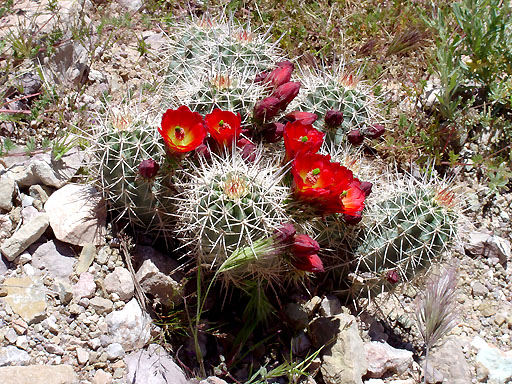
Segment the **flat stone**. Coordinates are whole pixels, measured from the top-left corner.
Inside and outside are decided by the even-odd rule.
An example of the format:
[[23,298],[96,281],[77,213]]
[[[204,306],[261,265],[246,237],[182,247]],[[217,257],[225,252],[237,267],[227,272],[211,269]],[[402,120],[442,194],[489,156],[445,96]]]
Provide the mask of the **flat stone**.
[[23,319],[16,319],[11,324],[13,328],[18,335],[23,335],[27,331],[28,325]]
[[9,239],[5,240],[0,248],[1,252],[5,256],[7,260],[12,261],[40,237],[48,227],[49,223],[49,218],[47,214],[44,213],[35,217],[29,222],[22,225]]
[[492,345],[488,344],[482,339],[476,335],[471,344],[478,352],[476,358],[476,362],[486,369],[489,381],[492,381],[497,384],[506,384],[512,382],[512,351],[504,352]]
[[85,365],[89,360],[90,355],[88,351],[86,349],[78,347],[76,350],[77,356],[77,360],[80,365]]
[[88,272],[83,272],[80,276],[78,281],[72,288],[73,297],[78,301],[82,298],[92,298],[96,290],[96,285],[94,280],[94,276]]
[[29,277],[23,277],[21,278],[8,278],[3,283],[7,289],[7,295],[4,299],[9,305],[12,310],[23,318],[29,324],[42,321],[46,315],[46,289],[42,283]]
[[94,297],[90,300],[90,306],[92,306],[98,314],[108,313],[112,311],[113,306],[113,302],[110,300],[98,296]]
[[476,281],[472,286],[472,292],[473,296],[481,297],[482,296],[486,296],[489,292],[488,288],[480,282]]
[[36,383],[59,384],[78,384],[78,378],[72,366],[68,365],[30,365],[28,366],[4,367],[0,369],[0,376],[2,379],[2,384],[32,384]]
[[37,216],[43,213],[41,212],[39,212],[36,208],[32,206],[27,206],[29,207],[24,207],[21,211],[21,216],[24,223],[28,222],[35,218]]
[[112,342],[117,342],[121,344],[125,351],[129,351],[142,348],[150,339],[150,335],[151,319],[147,313],[143,312],[135,298],[134,298],[128,302],[122,310],[114,311],[106,316],[106,320],[108,328],[108,333],[112,338]]
[[69,184],[55,192],[50,196],[44,207],[49,216],[50,225],[52,228],[56,237],[60,240],[70,244],[83,246],[89,243],[96,245],[100,245],[104,243],[104,238],[106,231],[106,209],[105,202],[98,191],[92,186],[73,184]]
[[136,351],[124,358],[127,369],[127,382],[132,383],[137,382],[137,384],[166,384],[170,383],[177,384],[187,384],[189,383],[180,367],[176,364],[165,350],[158,345],[152,344],[145,350]]
[[113,272],[107,275],[104,280],[104,284],[105,290],[109,293],[114,293],[118,294],[120,299],[124,301],[130,300],[134,294],[134,285],[131,274],[126,268],[120,267],[116,267]]
[[465,251],[473,256],[481,256],[489,258],[498,258],[500,262],[499,263],[506,267],[507,261],[511,259],[511,245],[510,241],[488,233],[482,232],[473,232],[469,234],[469,243],[465,245]]
[[76,274],[80,275],[82,273],[88,270],[94,259],[96,255],[96,245],[88,243],[83,246],[76,268]]
[[[8,346],[0,349],[0,367],[10,366],[10,365],[19,366],[28,365],[30,361],[30,357],[27,352],[14,346]],[[1,367],[0,370],[0,378],[3,378],[2,374]]]
[[52,277],[60,279],[64,281],[69,281],[70,276],[73,274],[73,267],[76,261],[75,254],[71,247],[57,240],[53,240],[30,248],[32,255],[32,266],[42,271]]
[[10,344],[14,344],[15,343],[18,336],[15,330],[11,328],[9,328],[5,334],[4,337]]
[[364,348],[368,365],[367,377],[378,378],[382,377],[389,372],[400,374],[406,371],[413,364],[413,354],[411,351],[396,349],[390,346],[389,344],[375,341],[364,344]]
[[10,178],[2,176],[0,179],[0,209],[8,212],[13,208],[12,199],[16,184],[14,180]]
[[462,346],[456,337],[450,336],[439,346],[433,349],[430,354],[430,362],[431,366],[440,372],[443,376],[446,382],[452,384],[466,384],[472,382],[471,368],[466,359],[462,350]]

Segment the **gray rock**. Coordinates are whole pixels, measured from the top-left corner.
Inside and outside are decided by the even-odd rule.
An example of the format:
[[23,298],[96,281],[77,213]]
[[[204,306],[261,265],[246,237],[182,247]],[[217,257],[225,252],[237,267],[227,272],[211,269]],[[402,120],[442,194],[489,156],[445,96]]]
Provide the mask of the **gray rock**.
[[450,336],[439,346],[433,349],[433,350],[430,354],[430,364],[441,373],[446,381],[451,384],[466,384],[472,382],[472,378],[471,369],[464,355],[461,345],[456,337]]
[[106,320],[108,328],[108,334],[112,336],[112,341],[120,343],[123,347],[125,351],[129,351],[143,347],[150,340],[150,335],[151,319],[147,313],[143,312],[135,298],[128,302],[122,310],[115,311],[106,316]]
[[473,256],[481,256],[489,258],[498,258],[500,262],[499,263],[506,267],[507,261],[511,259],[511,245],[510,241],[488,233],[480,232],[473,232],[469,234],[469,243],[464,245],[466,252]]
[[73,274],[73,267],[76,261],[73,249],[67,245],[57,240],[53,240],[39,245],[35,245],[30,248],[32,255],[32,266],[40,270],[54,278],[58,278],[65,281],[69,281],[70,276]]
[[47,201],[49,194],[41,185],[31,185],[29,188],[29,193],[31,197],[40,201],[44,204]]
[[310,340],[308,336],[306,335],[304,331],[300,331],[299,334],[292,339],[292,351],[294,355],[302,356],[310,349],[312,345]]
[[126,268],[120,267],[116,267],[113,272],[107,275],[104,280],[104,287],[108,293],[114,293],[118,294],[120,299],[124,301],[130,300],[134,294],[134,285],[131,274]]
[[116,0],[118,4],[127,9],[131,11],[138,11],[142,6],[142,0]]
[[122,358],[125,356],[125,352],[122,345],[118,343],[111,343],[105,350],[108,356],[108,360],[114,360]]
[[77,347],[76,350],[77,356],[77,360],[80,365],[85,365],[89,360],[90,355],[88,351],[86,349],[79,347]]
[[297,303],[287,303],[284,309],[287,319],[290,324],[295,330],[299,330],[303,329],[307,327],[309,322],[308,315],[301,305]]
[[53,344],[47,344],[46,347],[46,351],[49,353],[62,356],[63,354],[64,356],[64,349],[61,347],[57,345]]
[[46,315],[46,294],[47,290],[41,282],[37,280],[33,280],[29,277],[23,277],[21,278],[8,278],[3,283],[7,289],[7,295],[4,299],[9,305],[12,310],[23,318],[28,324],[37,323],[43,320]]
[[113,306],[113,302],[110,300],[102,298],[103,297],[95,296],[97,297],[93,297],[90,301],[90,306],[92,306],[98,314],[108,313],[112,311]]
[[167,255],[164,254],[151,247],[147,246],[142,246],[138,245],[135,250],[134,255],[134,264],[135,270],[140,269],[141,265],[147,260],[151,260],[153,264],[157,267],[160,272],[166,275],[170,275],[177,281],[181,281],[181,275],[174,272],[179,267],[178,263]]
[[199,384],[229,384],[224,380],[217,377],[211,376],[206,379],[199,382]]
[[493,346],[488,344],[482,339],[476,335],[471,344],[478,352],[476,358],[476,362],[484,368],[485,368],[488,378],[498,384],[504,384],[512,382],[512,351],[504,352]]
[[152,50],[157,51],[163,46],[167,43],[167,39],[163,32],[157,33],[156,33],[152,31],[146,31],[149,33],[145,34],[143,32],[143,37],[144,41]]
[[15,182],[13,179],[6,177],[0,177],[0,210],[9,211],[13,208],[12,199],[14,193],[15,187]]
[[10,328],[9,328],[7,332],[5,333],[4,337],[10,344],[14,344],[15,343],[18,336],[14,329]]
[[[0,367],[11,366],[9,365],[19,366],[28,365],[30,361],[30,357],[27,352],[14,346],[8,346],[0,349]],[[0,370],[0,377],[4,377]]]
[[72,288],[73,297],[78,301],[82,298],[92,298],[96,290],[96,285],[94,281],[94,276],[88,272],[83,272],[80,276],[78,281]]
[[481,283],[477,281],[472,284],[472,292],[473,296],[479,297],[480,295],[481,297],[486,296],[489,292],[489,290],[486,286]]
[[68,365],[30,365],[28,366],[6,367],[0,369],[0,377],[2,377],[2,384],[32,384],[37,383],[60,384],[78,384],[78,378],[72,366]]
[[96,247],[94,244],[88,243],[84,245],[79,258],[76,268],[76,273],[79,275],[84,272],[87,271],[90,266],[94,260],[94,259],[96,255]]
[[320,307],[320,315],[328,317],[329,316],[333,316],[341,313],[342,312],[342,308],[341,304],[339,300],[336,296],[329,295],[325,297],[321,300]]
[[104,243],[104,239],[106,228],[106,209],[105,202],[98,191],[92,186],[72,184],[68,184],[51,195],[45,205],[45,210],[49,216],[50,224],[56,237],[60,240],[70,244],[83,246],[89,243],[97,245]]
[[4,276],[9,269],[7,263],[0,254],[0,282],[1,282]]
[[6,258],[7,260],[12,261],[40,237],[46,230],[49,224],[49,218],[47,214],[41,214],[29,222],[22,225],[9,239],[5,240],[0,248],[2,253]]
[[[327,318],[319,318],[310,325],[313,334],[322,332],[321,336],[318,335],[314,338],[316,342],[315,348],[319,342],[323,341],[322,345],[326,345],[322,359],[321,371],[325,384],[362,384],[362,376],[367,372],[367,364],[363,341],[360,337],[355,317],[342,313],[333,317]],[[332,338],[326,338],[334,332],[335,338],[333,345]],[[321,329],[325,327],[326,325],[328,329]]]
[[34,198],[23,193],[21,193],[21,197],[22,207],[25,207],[34,206],[32,205],[35,199]]
[[78,42],[74,42],[74,43],[61,45],[56,49],[55,54],[51,55],[46,62],[47,66],[48,66],[47,75],[51,78],[58,84],[74,84],[72,85],[84,84],[87,80],[90,69],[88,63],[88,53],[86,48]]
[[135,376],[137,384],[166,384],[170,383],[177,384],[187,384],[188,382],[183,372],[162,347],[152,344],[145,350],[138,351],[126,356],[124,360],[127,368],[127,376],[126,378],[129,383],[135,382]]
[[35,184],[42,184],[57,188],[61,188],[71,179],[81,166],[84,159],[84,153],[75,147],[69,151],[58,161],[54,161],[49,153],[38,154],[13,165],[9,168],[5,175],[10,178],[14,179],[20,187],[28,187]]
[[373,378],[378,378],[382,377],[389,372],[400,374],[406,371],[413,364],[413,354],[411,351],[396,349],[390,346],[389,344],[375,341],[363,344],[368,364],[367,376]]
[[39,75],[33,72],[29,72],[14,80],[17,89],[21,90],[21,94],[26,95],[30,95],[36,93],[41,89],[42,83]]
[[53,286],[53,290],[58,293],[59,299],[63,304],[67,304],[72,300],[73,296],[72,288],[69,282],[65,280],[55,279]]
[[41,212],[39,212],[36,208],[32,206],[27,206],[29,207],[24,207],[21,211],[21,216],[24,223],[31,221],[32,219],[41,214],[43,213]]
[[166,275],[160,271],[152,261],[148,259],[142,265],[136,274],[136,279],[145,293],[152,296],[156,300],[166,306],[178,305],[183,301],[181,293],[182,292],[182,288],[181,284],[170,276]]

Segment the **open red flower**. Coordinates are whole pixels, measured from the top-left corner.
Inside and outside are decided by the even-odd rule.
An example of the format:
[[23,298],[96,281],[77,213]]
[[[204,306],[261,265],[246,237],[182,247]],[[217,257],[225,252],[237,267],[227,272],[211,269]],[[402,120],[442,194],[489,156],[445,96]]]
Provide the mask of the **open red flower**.
[[325,271],[323,265],[322,261],[317,254],[300,254],[302,255],[292,257],[291,261],[293,266],[299,270],[304,271],[316,273],[323,272]]
[[304,124],[300,121],[296,121],[291,123],[287,123],[284,129],[283,135],[286,153],[286,161],[287,161],[295,157],[299,152],[308,153],[316,153],[320,148],[323,142],[324,135],[325,134],[315,129],[311,124]]
[[333,194],[333,187],[337,171],[330,161],[330,156],[311,153],[299,153],[292,163],[292,173],[294,180],[294,192],[296,197],[300,200],[316,202],[320,202],[330,198]]
[[181,106],[176,110],[168,109],[164,114],[162,118],[161,126],[158,130],[167,146],[172,152],[183,153],[191,151],[198,147],[203,141],[207,133],[204,124],[202,116],[198,112],[193,112],[186,106]]
[[213,112],[205,116],[205,122],[207,130],[210,134],[220,146],[225,146],[230,145],[233,141],[237,139],[241,132],[241,114],[235,114],[229,111],[223,111],[219,109],[214,109]]
[[357,178],[353,178],[348,185],[343,185],[342,191],[337,190],[335,195],[333,195],[324,202],[324,212],[329,213],[341,213],[356,218],[361,217],[361,213],[364,208],[364,202],[366,198],[366,194],[360,187],[361,183]]

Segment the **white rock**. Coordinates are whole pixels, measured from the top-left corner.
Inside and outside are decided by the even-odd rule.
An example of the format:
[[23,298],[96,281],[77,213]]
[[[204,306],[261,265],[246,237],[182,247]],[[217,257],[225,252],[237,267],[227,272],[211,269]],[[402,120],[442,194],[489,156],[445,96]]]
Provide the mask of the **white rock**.
[[136,274],[136,279],[145,293],[152,295],[157,300],[165,306],[171,306],[174,304],[180,304],[182,300],[181,292],[182,288],[179,282],[175,281],[172,277],[161,273],[154,263],[150,259],[146,259]]
[[76,347],[77,359],[78,363],[81,365],[83,365],[87,363],[89,359],[90,355],[88,351],[86,349],[78,347],[77,349]]
[[4,281],[8,294],[4,299],[9,305],[12,310],[23,318],[29,324],[42,321],[46,315],[46,294],[47,290],[41,282],[37,280],[33,280],[29,277],[23,277],[21,278],[9,278]]
[[143,312],[135,298],[132,298],[122,310],[111,312],[106,318],[108,328],[108,332],[112,337],[112,341],[120,343],[123,347],[125,351],[129,351],[141,348],[150,340],[150,334],[151,320],[148,314]]
[[11,234],[12,228],[12,223],[8,214],[0,214],[0,243],[3,243],[3,241],[9,238]]
[[73,296],[77,301],[83,298],[92,298],[96,290],[96,285],[94,281],[94,277],[90,272],[85,272],[80,275],[78,282],[72,287]]
[[113,306],[113,302],[110,300],[98,296],[94,297],[90,300],[90,306],[92,306],[98,314],[108,313],[112,311]]
[[29,364],[30,360],[29,354],[25,351],[18,348],[14,346],[8,346],[0,349],[0,367],[8,366],[11,365],[20,366]]
[[490,258],[494,257],[499,259],[500,263],[504,266],[511,260],[511,244],[509,240],[484,232],[473,232],[469,234],[469,243],[465,245],[465,250],[475,256],[482,256]]
[[54,232],[56,237],[60,240],[70,244],[83,246],[88,243],[99,245],[104,242],[106,219],[106,209],[105,202],[101,196],[95,188],[91,186],[72,184],[68,184],[51,195],[46,203],[44,207],[49,216],[50,224]]
[[122,345],[119,343],[111,343],[105,350],[108,356],[108,360],[114,360],[122,358],[125,356],[125,352]]
[[68,246],[68,245],[56,240],[52,240],[37,246],[31,247],[29,251],[32,251],[32,265],[54,278],[60,279],[64,281],[68,281],[73,272],[73,267],[76,261],[75,254],[72,248]]
[[29,222],[21,226],[9,239],[5,240],[1,246],[0,250],[7,260],[12,261],[40,237],[46,230],[49,224],[49,218],[47,214],[41,214]]
[[27,206],[29,207],[24,207],[21,212],[21,216],[24,223],[31,221],[34,218],[38,215],[42,214],[42,212],[39,212],[36,208],[32,206]]
[[9,343],[13,344],[15,343],[18,336],[14,329],[10,328],[9,328],[5,334],[4,337]]
[[400,374],[406,371],[413,364],[413,354],[411,351],[396,349],[388,345],[390,344],[374,341],[363,344],[368,364],[367,377],[380,378],[387,372],[392,372]]
[[54,384],[78,384],[78,378],[72,366],[68,365],[46,365],[35,365],[20,367],[10,367],[0,368],[0,377],[3,379],[1,384],[33,384],[37,383]]
[[495,383],[502,384],[510,383],[512,380],[512,349],[505,353],[494,346],[487,344],[484,340],[477,336],[473,340],[471,345],[479,351],[476,357],[476,362],[484,367],[488,370],[488,378]]
[[104,286],[107,292],[112,293],[118,294],[120,299],[124,301],[130,300],[134,294],[134,285],[131,274],[126,268],[120,267],[116,267],[113,272],[107,275],[104,280]]
[[118,4],[126,8],[131,11],[138,11],[142,6],[142,0],[116,0]]
[[106,372],[101,369],[98,369],[95,374],[93,380],[93,384],[111,384],[112,382],[112,376],[110,373]]
[[20,335],[22,336],[18,336],[16,340],[16,346],[21,349],[26,350],[27,350],[28,346],[28,342],[27,337],[26,335]]
[[0,179],[0,210],[10,211],[13,207],[12,200],[15,188],[15,182],[12,178],[2,176]]

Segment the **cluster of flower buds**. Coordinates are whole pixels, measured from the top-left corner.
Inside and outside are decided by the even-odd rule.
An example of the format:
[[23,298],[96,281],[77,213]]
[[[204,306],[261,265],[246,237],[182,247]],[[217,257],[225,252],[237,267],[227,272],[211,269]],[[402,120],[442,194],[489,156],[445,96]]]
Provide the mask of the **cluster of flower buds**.
[[350,143],[354,145],[359,145],[363,143],[365,137],[371,139],[375,139],[381,136],[385,133],[385,127],[379,124],[375,124],[371,126],[364,129],[359,130],[359,129],[352,130],[347,134],[347,138]]

